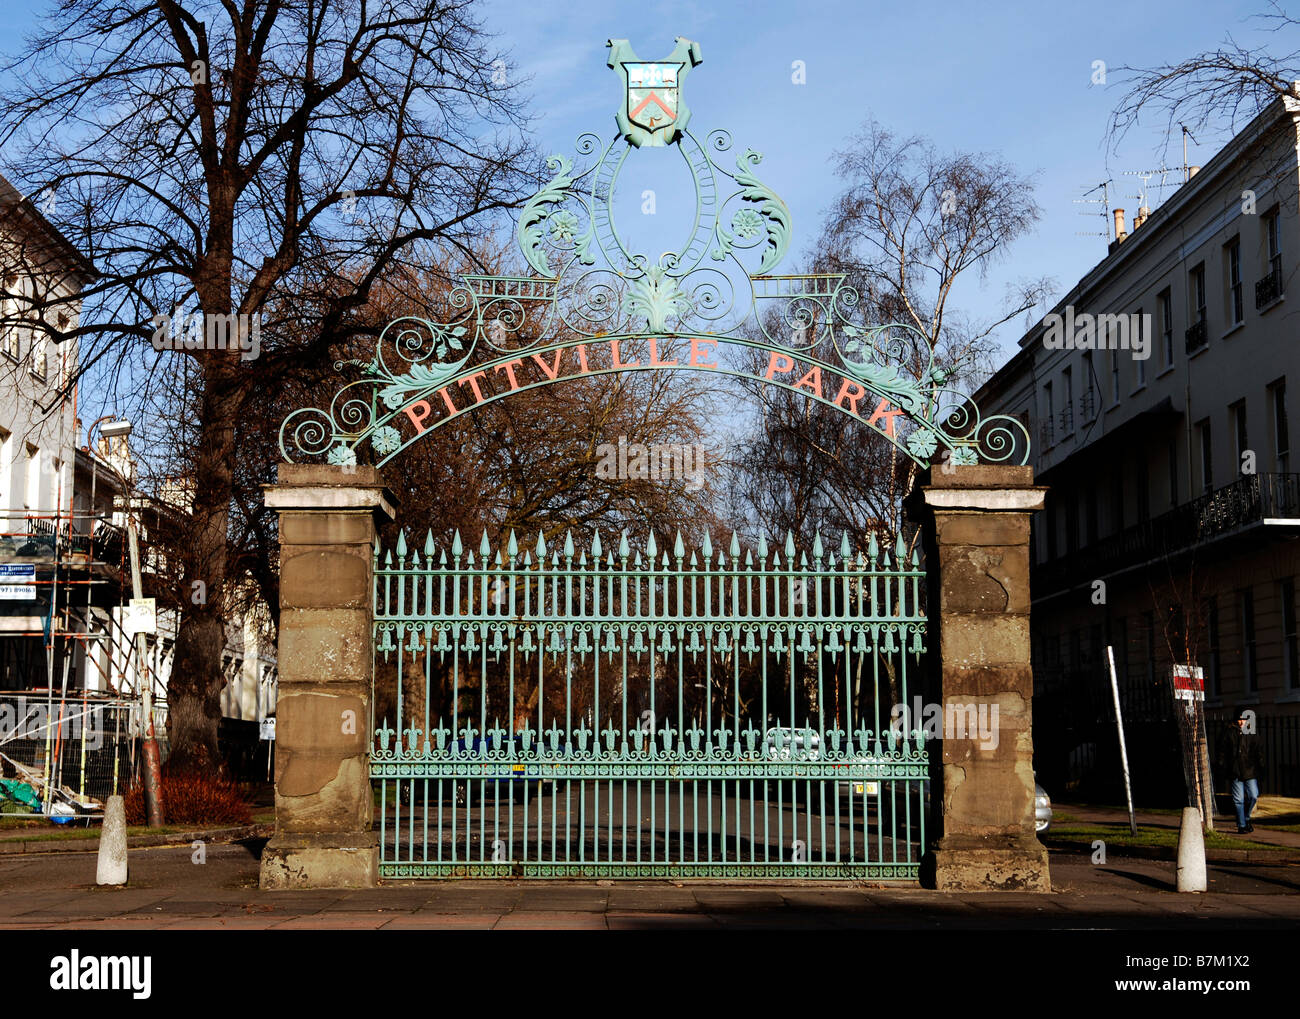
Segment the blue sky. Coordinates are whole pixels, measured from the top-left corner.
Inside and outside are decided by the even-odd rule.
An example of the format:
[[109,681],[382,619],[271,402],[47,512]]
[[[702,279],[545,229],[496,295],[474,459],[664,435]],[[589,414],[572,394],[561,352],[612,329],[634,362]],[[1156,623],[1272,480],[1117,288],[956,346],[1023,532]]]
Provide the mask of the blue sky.
[[[942,148],[992,153],[1037,179],[1036,199],[1044,211],[1039,225],[984,282],[971,280],[953,296],[957,307],[977,317],[997,317],[1007,280],[1052,275],[1060,295],[1105,254],[1105,237],[1075,234],[1104,229],[1102,219],[1087,220],[1074,202],[1089,185],[1114,176],[1119,205],[1132,216],[1140,181],[1121,172],[1159,166],[1165,139],[1156,124],[1130,135],[1117,155],[1109,158],[1104,137],[1108,114],[1120,94],[1120,65],[1155,66],[1219,44],[1229,32],[1241,43],[1264,38],[1263,27],[1250,18],[1262,4],[1160,0],[1139,3],[1098,0],[1088,5],[1037,3],[830,2],[819,0],[780,3],[566,0],[563,4],[492,0],[485,5],[486,20],[531,79],[537,140],[548,151],[570,152],[573,139],[584,129],[609,137],[620,94],[618,78],[605,66],[607,38],[628,38],[642,60],[664,57],[678,34],[699,42],[704,58],[683,86],[697,138],[716,126],[731,130],[737,151],[749,146],[765,153],[759,175],[789,203],[794,219],[793,256],[807,254],[838,188],[831,156],[868,116],[899,134],[924,134]],[[1009,353],[1020,336],[1023,318],[996,334]],[[1222,142],[1209,142],[1189,152],[1190,163],[1205,163]],[[791,66],[798,59],[806,65],[806,85],[791,83]],[[1091,84],[1096,59],[1107,64],[1107,86]],[[1174,139],[1166,163],[1181,165],[1181,141]],[[625,173],[626,189],[639,194],[640,184],[630,167]]]
[[[1105,238],[1076,234],[1104,228],[1101,220],[1083,218],[1074,202],[1090,184],[1114,176],[1119,205],[1132,212],[1139,182],[1121,171],[1158,165],[1165,140],[1157,125],[1131,135],[1117,157],[1108,158],[1104,137],[1108,113],[1120,94],[1121,65],[1153,66],[1216,45],[1230,32],[1242,43],[1265,38],[1263,25],[1250,19],[1264,0],[1246,3],[1193,0],[1096,1],[1090,4],[930,2],[845,2],[822,0],[755,4],[732,0],[699,3],[686,0],[485,0],[480,13],[530,81],[534,134],[542,149],[570,153],[574,137],[588,129],[609,137],[620,96],[618,78],[605,67],[607,38],[628,38],[642,60],[666,56],[678,34],[699,42],[704,58],[685,83],[697,138],[716,126],[731,130],[737,152],[751,146],[766,155],[759,173],[790,205],[794,220],[793,260],[807,254],[838,188],[831,156],[869,116],[899,134],[926,135],[942,148],[988,152],[1036,178],[1036,198],[1044,213],[1039,225],[984,282],[971,279],[954,294],[955,307],[978,318],[997,317],[1006,281],[1047,274],[1058,281],[1057,297],[1105,254]],[[624,173],[625,194],[661,182],[658,216],[665,219],[686,205],[661,162],[649,161]],[[46,3],[10,0],[5,9],[12,32],[35,27]],[[1009,353],[1025,324],[1019,319],[996,334]],[[1189,161],[1204,164],[1222,141],[1206,139]],[[1108,65],[1108,86],[1090,83],[1096,59]],[[792,63],[799,59],[806,66],[806,85],[791,83]],[[1166,158],[1180,164],[1181,150],[1176,139]],[[2,46],[16,48],[16,32]]]

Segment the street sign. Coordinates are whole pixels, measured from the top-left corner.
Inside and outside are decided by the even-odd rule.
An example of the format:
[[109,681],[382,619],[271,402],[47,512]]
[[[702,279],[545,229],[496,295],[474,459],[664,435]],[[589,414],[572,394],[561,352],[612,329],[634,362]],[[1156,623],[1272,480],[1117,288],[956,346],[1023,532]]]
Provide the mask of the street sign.
[[35,564],[22,564],[20,565],[0,565],[0,600],[34,600],[36,596],[35,581]]
[[1176,700],[1197,701],[1203,701],[1205,697],[1203,671],[1202,667],[1194,667],[1175,665],[1173,669],[1173,692]]
[[128,636],[134,636],[138,634],[153,634],[157,633],[156,598],[132,598],[124,614],[123,628]]
[[276,721],[276,717],[269,717],[261,720],[259,738],[262,740],[275,741]]

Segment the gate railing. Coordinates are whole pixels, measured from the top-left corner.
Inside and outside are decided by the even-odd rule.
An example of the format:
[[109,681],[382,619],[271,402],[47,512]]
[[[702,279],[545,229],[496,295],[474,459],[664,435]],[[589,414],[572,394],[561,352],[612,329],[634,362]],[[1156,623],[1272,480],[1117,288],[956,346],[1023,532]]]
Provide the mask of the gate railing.
[[378,786],[382,876],[580,876],[915,877],[923,841],[928,756],[921,733],[891,729],[888,704],[908,702],[908,662],[924,652],[923,570],[898,544],[892,556],[872,540],[865,552],[826,552],[818,535],[808,557],[788,536],[783,549],[743,548],[734,533],[727,548],[715,550],[708,535],[688,554],[681,534],[662,552],[652,535],[634,552],[626,533],[607,551],[598,536],[579,552],[571,535],[553,550],[541,538],[522,554],[513,534],[495,551],[484,534],[476,555],[457,537],[445,548],[428,536],[420,553],[400,538],[393,550],[375,552],[375,642],[379,714],[370,769]]

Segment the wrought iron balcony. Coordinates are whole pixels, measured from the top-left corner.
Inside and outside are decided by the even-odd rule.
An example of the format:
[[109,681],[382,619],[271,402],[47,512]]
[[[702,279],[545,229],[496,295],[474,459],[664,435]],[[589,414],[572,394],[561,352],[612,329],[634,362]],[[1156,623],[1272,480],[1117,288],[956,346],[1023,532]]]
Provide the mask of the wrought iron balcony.
[[1073,404],[1068,401],[1059,413],[1061,434],[1062,438],[1070,435],[1074,432],[1073,415]]
[[1051,447],[1054,443],[1054,422],[1052,417],[1048,416],[1039,422],[1039,443],[1045,448]]
[[1039,596],[1080,580],[1099,578],[1119,568],[1139,565],[1151,560],[1184,552],[1215,538],[1266,519],[1300,519],[1300,473],[1250,475],[1152,519],[1136,524],[1079,550],[1038,565],[1033,572],[1034,593]]
[[1082,394],[1079,399],[1081,421],[1085,423],[1091,422],[1097,415],[1099,402],[1096,391],[1091,388],[1087,388]]
[[1187,330],[1185,334],[1186,352],[1190,354],[1208,345],[1208,329],[1206,320],[1202,319]]
[[123,561],[124,531],[106,520],[85,518],[73,526],[66,520],[58,522],[45,516],[26,516],[24,533],[7,533],[0,537],[0,556],[54,556],[56,533],[64,555],[117,565]]
[[1281,296],[1281,269],[1279,264],[1273,268],[1267,275],[1255,284],[1255,303],[1257,310],[1271,303]]

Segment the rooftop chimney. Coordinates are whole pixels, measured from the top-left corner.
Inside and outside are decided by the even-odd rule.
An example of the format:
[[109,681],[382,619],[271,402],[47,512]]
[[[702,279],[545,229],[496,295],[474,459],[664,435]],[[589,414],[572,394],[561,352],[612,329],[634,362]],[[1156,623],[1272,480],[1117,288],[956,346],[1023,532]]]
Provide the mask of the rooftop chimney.
[[1114,217],[1115,237],[1116,241],[1123,241],[1127,236],[1127,232],[1125,229],[1125,210],[1117,207],[1114,211]]
[[1146,222],[1150,215],[1149,207],[1145,206],[1141,206],[1135,216],[1133,223],[1133,230],[1135,231]]

